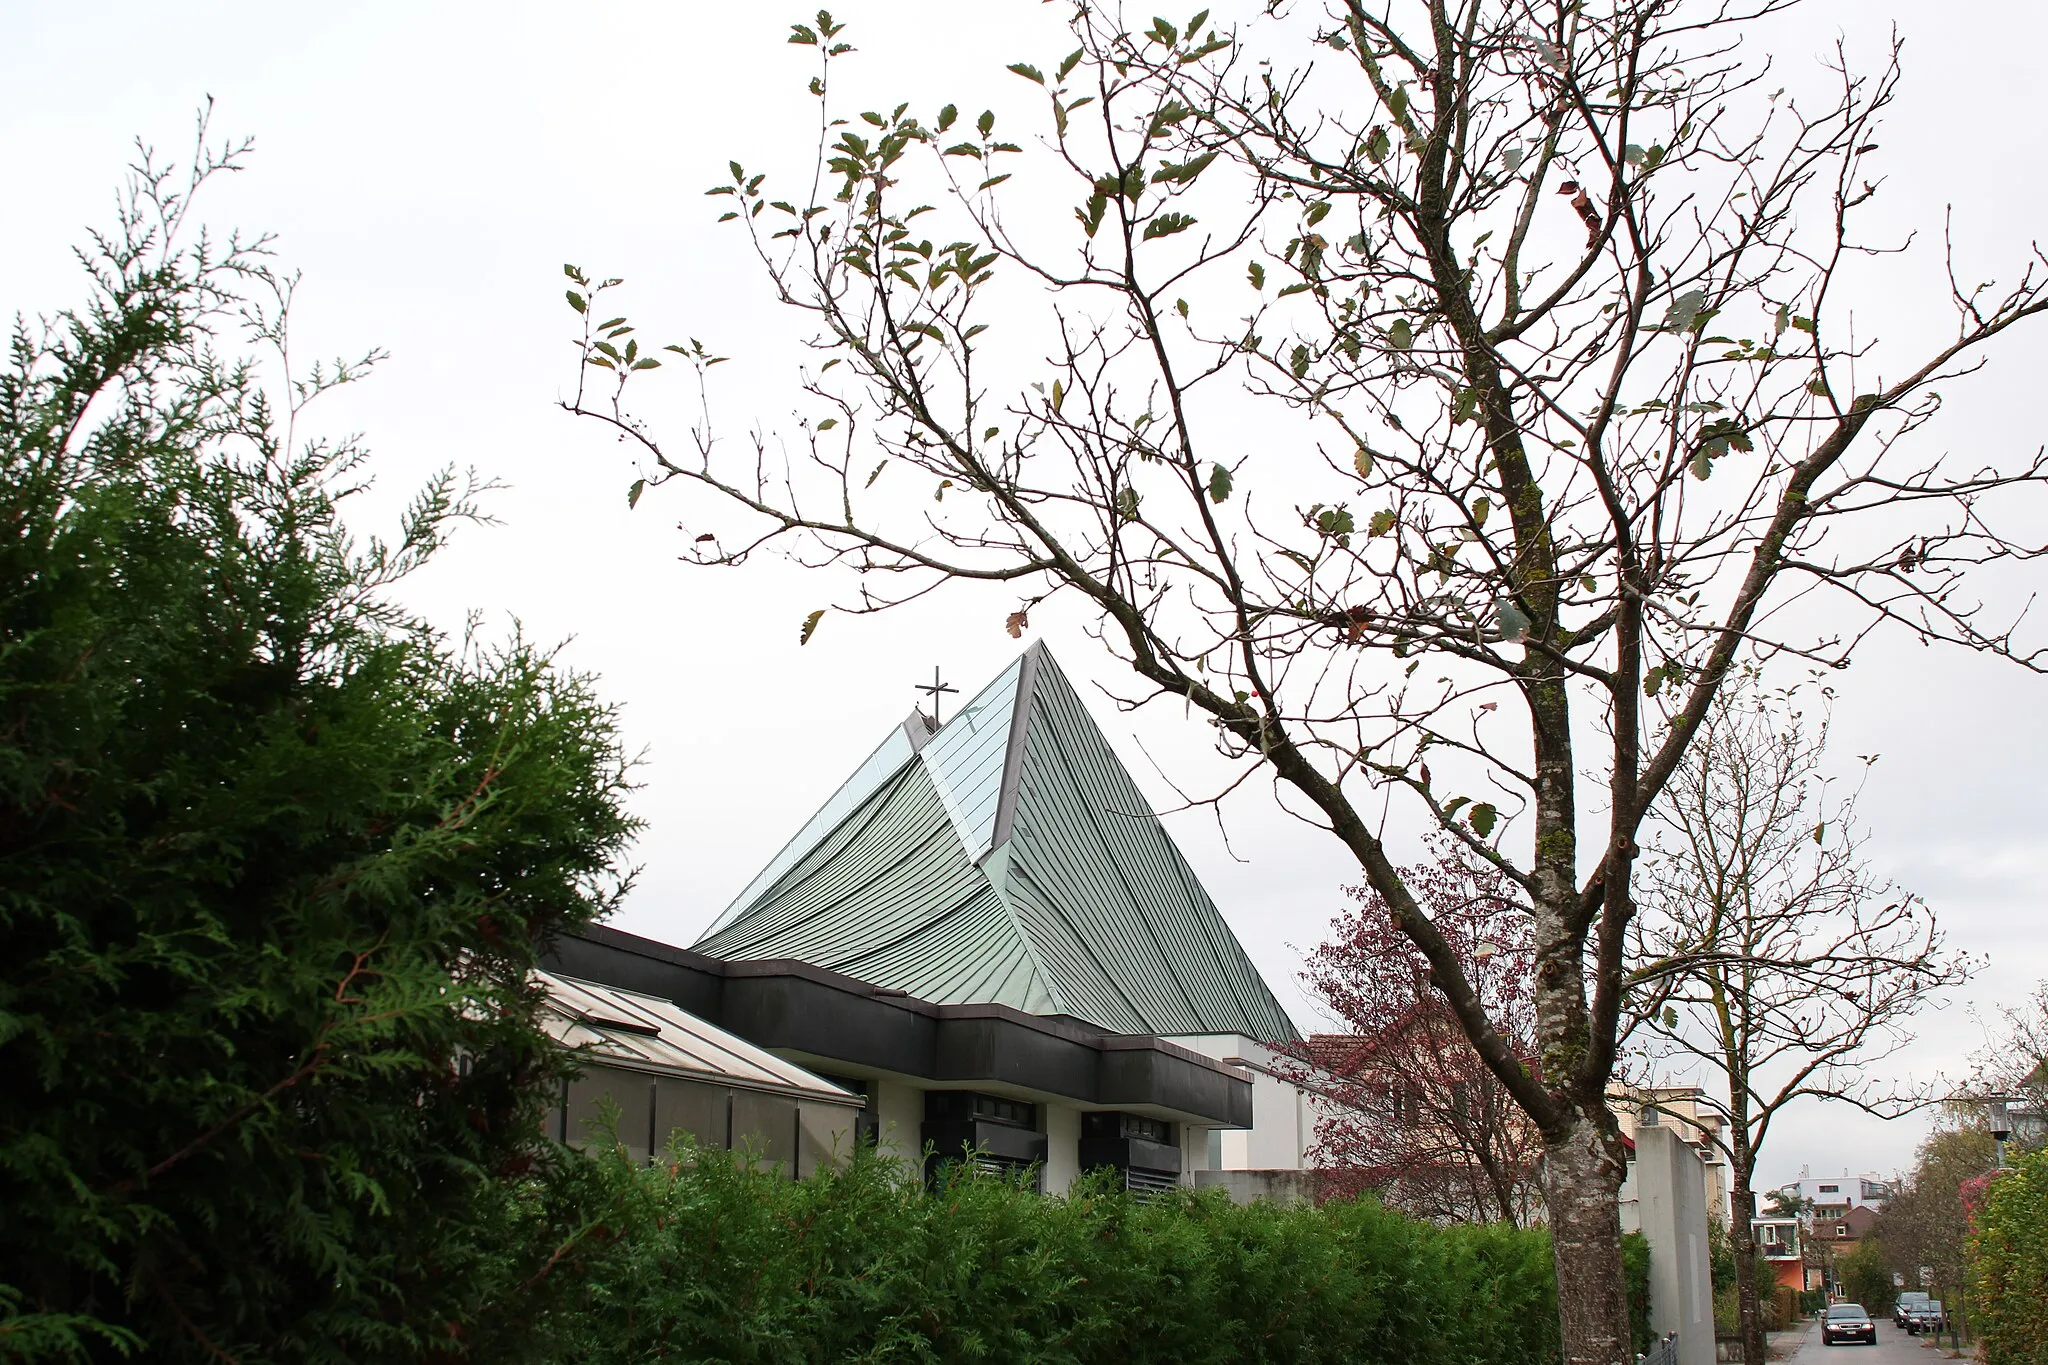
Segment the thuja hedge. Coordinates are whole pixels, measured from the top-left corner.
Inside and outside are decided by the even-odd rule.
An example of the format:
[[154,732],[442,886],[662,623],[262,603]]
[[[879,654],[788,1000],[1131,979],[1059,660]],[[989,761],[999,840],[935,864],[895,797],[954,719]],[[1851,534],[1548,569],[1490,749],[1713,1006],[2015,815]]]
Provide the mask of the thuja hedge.
[[1972,1238],[1975,1324],[1981,1329],[1985,1360],[1993,1365],[2048,1365],[2048,1150],[2030,1153],[1990,1182],[1985,1203],[1977,1213]]
[[[1430,1226],[1367,1199],[1310,1207],[1237,1206],[1213,1191],[1140,1203],[1096,1179],[1063,1197],[1042,1197],[997,1179],[964,1177],[928,1193],[893,1161],[865,1151],[842,1170],[800,1182],[710,1150],[646,1169],[607,1159],[591,1163],[592,1204],[607,1211],[559,1251],[546,1282],[525,1287],[548,1302],[520,1346],[558,1360],[1119,1362],[1412,1362],[1525,1365],[1559,1358],[1555,1287],[1546,1232],[1502,1226]],[[1647,1259],[1632,1257],[1633,1292],[1646,1295]]]

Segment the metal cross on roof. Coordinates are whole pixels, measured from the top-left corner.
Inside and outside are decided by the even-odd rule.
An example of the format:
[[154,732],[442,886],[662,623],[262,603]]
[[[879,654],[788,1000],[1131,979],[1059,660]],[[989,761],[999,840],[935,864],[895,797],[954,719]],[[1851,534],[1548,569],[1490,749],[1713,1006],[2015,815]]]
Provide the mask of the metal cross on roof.
[[917,684],[914,689],[930,694],[933,703],[932,722],[934,731],[941,727],[941,693],[957,693],[958,689],[941,681],[940,669],[935,665],[933,683],[929,685]]

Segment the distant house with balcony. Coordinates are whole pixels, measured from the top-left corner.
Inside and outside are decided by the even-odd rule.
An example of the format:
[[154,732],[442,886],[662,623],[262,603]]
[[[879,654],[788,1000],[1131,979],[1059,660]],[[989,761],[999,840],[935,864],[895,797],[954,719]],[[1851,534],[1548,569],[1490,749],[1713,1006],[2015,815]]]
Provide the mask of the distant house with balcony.
[[1794,1216],[1769,1216],[1751,1219],[1751,1230],[1759,1258],[1768,1265],[1777,1284],[1797,1292],[1807,1289],[1807,1277],[1802,1257],[1801,1220]]

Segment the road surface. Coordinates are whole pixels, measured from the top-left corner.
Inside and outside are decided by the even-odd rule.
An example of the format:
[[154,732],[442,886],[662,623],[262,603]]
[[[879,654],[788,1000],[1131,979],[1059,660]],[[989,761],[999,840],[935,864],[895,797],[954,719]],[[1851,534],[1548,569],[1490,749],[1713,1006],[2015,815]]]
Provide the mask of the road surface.
[[1860,1344],[1822,1345],[1818,1324],[1809,1324],[1804,1336],[1795,1343],[1788,1334],[1781,1344],[1789,1358],[1796,1358],[1800,1365],[1935,1365],[1948,1359],[1946,1347],[1934,1348],[1929,1337],[1912,1335],[1895,1327],[1888,1316],[1877,1320],[1877,1347]]

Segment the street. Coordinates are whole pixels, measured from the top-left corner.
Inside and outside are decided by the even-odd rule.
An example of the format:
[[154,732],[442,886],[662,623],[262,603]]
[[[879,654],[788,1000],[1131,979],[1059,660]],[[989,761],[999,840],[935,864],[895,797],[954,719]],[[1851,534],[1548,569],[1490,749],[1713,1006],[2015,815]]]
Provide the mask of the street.
[[1781,1341],[1775,1333],[1773,1345],[1785,1350],[1787,1358],[1795,1358],[1808,1365],[1859,1365],[1926,1365],[1947,1359],[1946,1347],[1934,1348],[1930,1338],[1913,1336],[1895,1327],[1888,1316],[1877,1322],[1877,1344],[1875,1348],[1860,1344],[1823,1346],[1817,1323],[1809,1323],[1802,1337],[1795,1342],[1787,1332]]

